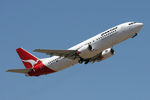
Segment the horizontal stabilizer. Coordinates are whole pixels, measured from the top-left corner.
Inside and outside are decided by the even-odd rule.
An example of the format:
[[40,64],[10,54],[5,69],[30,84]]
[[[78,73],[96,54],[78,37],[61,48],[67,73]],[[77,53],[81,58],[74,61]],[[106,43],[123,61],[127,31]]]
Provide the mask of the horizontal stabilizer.
[[26,74],[32,70],[32,68],[28,68],[26,69],[11,69],[6,71],[6,72],[10,72],[21,73]]

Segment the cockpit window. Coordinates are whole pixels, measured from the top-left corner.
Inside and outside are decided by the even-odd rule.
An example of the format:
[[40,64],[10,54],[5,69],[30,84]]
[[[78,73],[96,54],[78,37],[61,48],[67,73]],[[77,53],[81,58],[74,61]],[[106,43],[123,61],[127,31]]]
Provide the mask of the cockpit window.
[[130,25],[135,24],[137,22],[132,22],[127,25]]

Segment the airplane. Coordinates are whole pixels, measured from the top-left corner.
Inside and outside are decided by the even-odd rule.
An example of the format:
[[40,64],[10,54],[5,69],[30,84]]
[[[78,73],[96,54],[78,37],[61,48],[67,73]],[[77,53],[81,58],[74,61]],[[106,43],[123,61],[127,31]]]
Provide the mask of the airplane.
[[62,50],[42,49],[35,49],[34,52],[44,53],[48,55],[52,56],[52,57],[40,59],[36,57],[30,53],[25,50],[26,49],[20,48],[16,49],[17,52],[23,63],[26,68],[24,69],[13,69],[7,70],[7,72],[11,72],[22,73],[26,75],[27,76],[37,76],[44,75],[52,73],[57,72],[64,69],[74,65],[78,63],[82,64],[82,63],[86,64],[90,63],[99,62],[108,58],[114,55],[114,51],[113,46],[114,46],[119,43],[130,38],[134,38],[138,33],[140,31],[144,24],[143,23],[135,22],[127,22],[122,24],[121,24],[111,28],[95,36],[76,45],[66,50]]

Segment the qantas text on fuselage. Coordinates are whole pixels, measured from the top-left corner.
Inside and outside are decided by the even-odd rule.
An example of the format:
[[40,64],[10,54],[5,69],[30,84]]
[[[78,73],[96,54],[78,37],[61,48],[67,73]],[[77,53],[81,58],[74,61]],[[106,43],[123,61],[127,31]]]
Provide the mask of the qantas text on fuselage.
[[36,57],[22,48],[20,48],[16,49],[17,52],[23,63],[26,68],[24,69],[13,69],[7,70],[7,72],[11,72],[22,73],[28,76],[38,76],[47,74],[57,72],[64,69],[74,65],[78,63],[82,63],[87,64],[91,62],[92,63],[101,61],[110,57],[113,55],[114,55],[114,51],[112,47],[117,44],[123,41],[136,36],[143,26],[143,23],[133,22],[128,22],[121,24],[111,28],[99,34],[72,47],[67,50],[62,50],[42,49],[35,49],[34,52],[38,52],[48,54],[46,55],[50,55],[53,57],[40,59]]

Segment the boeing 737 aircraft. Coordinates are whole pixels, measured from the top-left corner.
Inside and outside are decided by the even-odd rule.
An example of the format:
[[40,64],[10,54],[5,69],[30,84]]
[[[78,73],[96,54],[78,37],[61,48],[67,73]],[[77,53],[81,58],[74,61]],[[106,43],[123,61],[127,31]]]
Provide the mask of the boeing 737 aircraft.
[[134,38],[141,29],[143,27],[143,23],[131,22],[127,22],[122,24],[121,24],[111,28],[89,39],[72,47],[67,50],[61,50],[41,49],[35,49],[34,52],[38,52],[47,54],[48,55],[52,56],[53,57],[40,59],[36,57],[22,48],[19,48],[16,50],[23,63],[26,68],[27,69],[15,69],[7,70],[7,72],[11,72],[22,73],[26,75],[27,76],[38,76],[47,74],[57,72],[64,69],[74,65],[78,63],[82,63],[87,64],[91,62],[92,63],[101,61],[110,57],[114,55],[114,51],[112,47],[117,44],[121,42],[130,38]]

